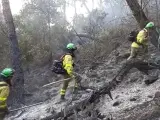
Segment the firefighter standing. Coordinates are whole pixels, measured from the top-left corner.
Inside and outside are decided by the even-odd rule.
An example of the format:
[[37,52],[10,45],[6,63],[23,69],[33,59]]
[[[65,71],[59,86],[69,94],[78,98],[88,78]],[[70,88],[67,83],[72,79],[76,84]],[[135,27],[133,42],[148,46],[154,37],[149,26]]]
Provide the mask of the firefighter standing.
[[10,92],[9,87],[12,86],[11,80],[14,74],[14,70],[11,68],[5,68],[0,74],[1,79],[0,84],[0,120],[3,120],[8,111],[7,104],[7,100],[9,93]]
[[75,86],[73,87],[77,88],[77,82],[74,75],[73,76],[73,71],[74,63],[73,58],[75,57],[74,52],[77,48],[73,43],[69,43],[66,47],[67,51],[63,57],[61,58],[63,63],[63,67],[66,71],[67,72],[63,75],[64,77],[64,79],[68,79],[69,80],[64,80],[62,88],[60,91],[61,99],[64,100],[65,98],[65,96],[66,90],[70,81],[74,79],[75,81]]

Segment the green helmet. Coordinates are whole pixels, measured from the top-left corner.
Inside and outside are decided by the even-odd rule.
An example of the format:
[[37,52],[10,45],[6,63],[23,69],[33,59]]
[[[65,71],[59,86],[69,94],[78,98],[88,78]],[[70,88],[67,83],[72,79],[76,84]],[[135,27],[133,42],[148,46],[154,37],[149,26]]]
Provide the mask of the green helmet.
[[66,48],[70,50],[74,50],[78,48],[72,43],[69,43]]
[[150,28],[154,27],[154,23],[153,22],[149,22],[145,27],[146,28]]
[[14,76],[13,75],[15,71],[14,69],[10,68],[6,68],[2,70],[1,75],[7,78],[8,77]]

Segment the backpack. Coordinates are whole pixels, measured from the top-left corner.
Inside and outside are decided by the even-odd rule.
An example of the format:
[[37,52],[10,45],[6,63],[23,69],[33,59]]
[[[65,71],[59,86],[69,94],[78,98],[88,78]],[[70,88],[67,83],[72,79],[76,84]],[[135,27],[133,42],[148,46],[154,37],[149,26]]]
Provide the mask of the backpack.
[[[72,54],[67,52],[68,53],[64,53],[63,56],[62,54],[59,60],[54,60],[53,64],[52,65],[52,69],[51,67],[52,72],[56,73],[57,74],[66,74],[67,72],[63,67],[63,59],[65,56],[66,55],[70,55],[74,56]],[[74,62],[73,65],[74,67]]]
[[65,74],[66,72],[66,71],[63,67],[63,61],[61,60],[54,60],[51,70],[53,70],[51,71],[57,74]]
[[136,38],[139,32],[140,31],[131,31],[128,36],[128,41],[132,42],[136,42],[137,41]]
[[66,72],[66,71],[63,67],[63,59],[66,54],[63,54],[60,58],[59,60],[54,60],[53,64],[52,65],[52,69],[51,67],[52,72],[56,73],[57,74],[65,74]]

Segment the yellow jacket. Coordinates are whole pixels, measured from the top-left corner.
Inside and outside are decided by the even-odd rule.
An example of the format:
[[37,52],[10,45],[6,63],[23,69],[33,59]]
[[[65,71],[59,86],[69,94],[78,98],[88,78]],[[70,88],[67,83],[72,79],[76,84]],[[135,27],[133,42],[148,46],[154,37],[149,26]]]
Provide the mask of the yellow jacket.
[[63,59],[63,67],[71,77],[73,74],[73,57],[70,55],[68,54],[64,56]]
[[5,82],[0,82],[0,109],[6,109],[7,107],[7,100],[9,93],[9,87],[7,83]]
[[[147,30],[145,28],[139,32],[136,38],[137,40],[137,42],[133,42],[131,46],[131,47],[138,48],[139,48],[140,44],[143,45],[147,45],[147,36],[148,38]],[[139,43],[139,44],[138,45],[138,43]]]

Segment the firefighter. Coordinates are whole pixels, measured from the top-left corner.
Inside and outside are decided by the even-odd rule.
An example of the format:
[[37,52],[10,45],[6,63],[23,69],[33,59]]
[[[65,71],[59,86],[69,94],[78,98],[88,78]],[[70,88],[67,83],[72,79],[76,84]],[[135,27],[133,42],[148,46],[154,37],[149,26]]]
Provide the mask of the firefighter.
[[[63,73],[64,79],[63,85],[60,91],[61,99],[64,100],[65,98],[66,88],[67,90],[68,85],[71,80],[75,80],[75,90],[77,87],[77,83],[75,77],[73,73],[74,62],[73,60],[75,57],[74,51],[78,48],[72,43],[69,43],[66,47],[66,52],[61,59],[62,59],[63,67],[66,71],[66,72],[64,75]],[[65,80],[66,79],[68,80]]]
[[131,52],[129,58],[126,60],[129,60],[136,57],[138,53],[139,53],[141,48],[143,48],[144,53],[148,52],[147,51],[148,45],[148,31],[152,28],[154,27],[154,23],[153,22],[149,22],[145,27],[146,28],[144,28],[140,31],[139,32],[136,38],[136,41],[131,44]]
[[10,91],[9,89],[12,85],[11,81],[15,72],[15,70],[11,68],[5,68],[5,69],[1,71],[0,75],[1,79],[0,84],[0,120],[3,120],[5,116],[8,112],[7,103],[8,96]]

